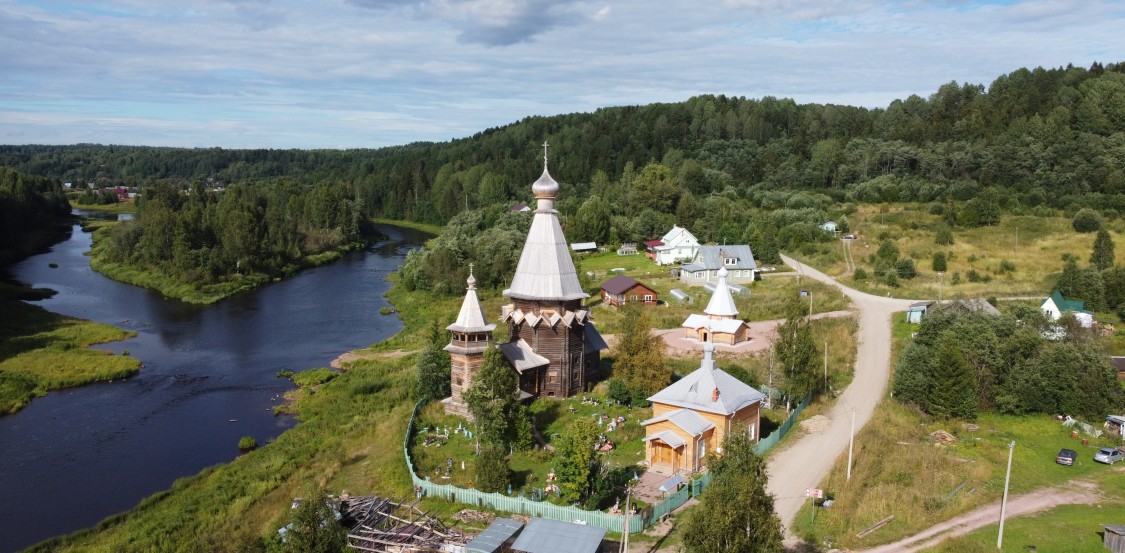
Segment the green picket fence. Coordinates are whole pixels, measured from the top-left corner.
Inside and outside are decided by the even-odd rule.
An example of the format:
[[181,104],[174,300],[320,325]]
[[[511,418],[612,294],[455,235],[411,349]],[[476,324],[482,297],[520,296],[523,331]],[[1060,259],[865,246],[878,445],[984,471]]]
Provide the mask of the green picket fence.
[[[409,444],[415,428],[415,417],[425,402],[419,402],[411,415],[403,445],[404,453],[414,486],[425,495],[444,498],[455,502],[513,513],[571,522],[577,521],[618,533],[624,531],[625,517],[598,511],[590,511],[573,507],[556,505],[545,501],[534,501],[521,497],[512,497],[497,493],[488,493],[473,489],[462,488],[451,484],[437,484],[417,475],[411,458]],[[685,486],[658,503],[629,518],[629,533],[638,533],[650,527],[683,505],[692,497],[696,497],[703,493],[712,480],[711,474],[707,473],[691,481]],[[798,405],[782,425],[754,447],[755,454],[762,455],[775,445],[791,428],[802,411],[807,407],[811,399],[809,395]]]

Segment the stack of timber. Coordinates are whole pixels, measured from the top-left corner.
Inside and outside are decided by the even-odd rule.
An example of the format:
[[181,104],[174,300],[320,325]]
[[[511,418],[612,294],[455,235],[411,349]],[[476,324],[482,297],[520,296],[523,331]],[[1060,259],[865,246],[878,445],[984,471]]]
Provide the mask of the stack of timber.
[[468,541],[462,532],[448,528],[435,518],[417,508],[418,502],[408,504],[372,496],[355,496],[343,501],[341,507],[343,519],[347,521],[355,521],[355,526],[348,533],[348,547],[360,551],[376,553],[422,553],[450,551],[459,546],[464,546]]

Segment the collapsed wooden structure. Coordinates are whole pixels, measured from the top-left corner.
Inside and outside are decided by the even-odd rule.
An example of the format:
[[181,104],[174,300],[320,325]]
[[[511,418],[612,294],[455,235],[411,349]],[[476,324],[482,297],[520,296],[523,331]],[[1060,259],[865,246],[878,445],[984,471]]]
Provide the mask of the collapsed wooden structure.
[[341,502],[342,520],[355,522],[347,537],[347,547],[361,551],[375,553],[422,553],[451,551],[453,547],[466,545],[467,539],[459,530],[448,528],[437,519],[417,508],[418,500],[410,504],[372,496],[358,496],[345,499]]

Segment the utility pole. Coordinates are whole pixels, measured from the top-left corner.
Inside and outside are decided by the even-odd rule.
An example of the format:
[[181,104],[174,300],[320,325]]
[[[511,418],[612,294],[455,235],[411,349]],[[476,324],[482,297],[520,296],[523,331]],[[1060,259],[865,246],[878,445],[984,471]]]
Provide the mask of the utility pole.
[[1002,501],[999,526],[997,545],[998,550],[1002,548],[1002,543],[1006,510],[1006,504],[1008,496],[1012,458],[1014,449],[1015,441],[1011,440],[1009,447],[1009,455],[1005,480],[1004,492]]
[[630,511],[631,485],[627,489],[627,494],[625,506],[625,510],[623,512],[625,518],[620,553],[628,553],[629,530],[629,526],[631,515]]
[[828,362],[828,343],[826,340],[825,344],[824,357],[824,388],[826,394],[828,390],[827,370]]
[[849,441],[849,451],[847,473],[847,479],[849,482],[852,470],[853,450],[854,440],[855,424],[854,426],[855,418],[855,409],[854,406],[852,410],[851,427],[851,433]]
[[809,300],[809,316],[811,317],[813,314],[813,294],[811,290],[808,292]]
[[942,298],[942,288],[944,272],[938,272],[939,280],[939,290],[938,301],[941,302]]

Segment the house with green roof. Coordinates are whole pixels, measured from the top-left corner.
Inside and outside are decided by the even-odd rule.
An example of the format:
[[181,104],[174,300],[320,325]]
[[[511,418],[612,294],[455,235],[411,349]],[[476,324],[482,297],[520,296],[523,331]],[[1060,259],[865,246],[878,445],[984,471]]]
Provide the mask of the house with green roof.
[[1070,300],[1063,297],[1060,291],[1054,290],[1050,296],[1043,301],[1040,308],[1052,321],[1056,321],[1065,313],[1072,313],[1079,322],[1085,328],[1092,328],[1094,321],[1094,316],[1092,312],[1085,310],[1084,302],[1079,300]]

